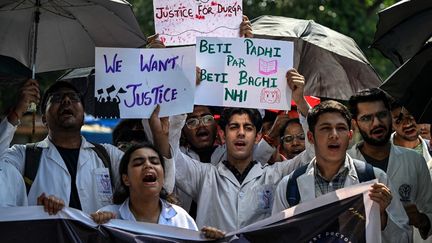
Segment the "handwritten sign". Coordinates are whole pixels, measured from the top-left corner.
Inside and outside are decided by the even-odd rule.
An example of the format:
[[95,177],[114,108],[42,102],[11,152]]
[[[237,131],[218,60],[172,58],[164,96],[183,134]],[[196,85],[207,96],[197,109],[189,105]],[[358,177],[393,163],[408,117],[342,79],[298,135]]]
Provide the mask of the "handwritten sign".
[[202,81],[197,88],[195,95],[195,104],[219,106],[255,108],[267,109],[290,110],[291,91],[287,85],[285,76],[287,71],[293,66],[293,42],[258,39],[238,38],[225,38],[205,37],[197,39],[196,51],[197,55],[197,66],[201,68],[200,77]]
[[180,48],[158,49],[107,48],[96,48],[95,55],[95,108],[96,116],[106,118],[149,118],[156,105],[161,105],[160,117],[185,113],[193,111],[193,96],[195,88],[195,52],[194,47],[182,47]]
[[153,0],[154,12],[155,32],[158,33],[162,41],[166,46],[177,45],[187,45],[196,43],[195,36],[239,37],[239,27],[242,21],[242,0],[190,0],[186,1],[176,0]]

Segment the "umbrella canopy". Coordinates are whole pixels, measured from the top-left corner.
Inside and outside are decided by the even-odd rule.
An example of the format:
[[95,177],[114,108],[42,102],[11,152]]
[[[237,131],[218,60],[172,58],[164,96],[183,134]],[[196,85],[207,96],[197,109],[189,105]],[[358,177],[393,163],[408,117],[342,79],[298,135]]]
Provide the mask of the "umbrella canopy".
[[403,0],[379,12],[379,20],[373,43],[371,46],[381,51],[383,55],[390,59],[396,66],[400,66],[420,50],[424,45],[432,36],[432,1],[428,0]]
[[309,95],[342,100],[348,100],[350,96],[362,89],[373,87],[377,87],[381,84],[381,80],[353,39],[319,24],[311,20],[306,20],[275,16],[263,16],[254,20],[252,24],[253,32],[255,37],[260,38],[287,40],[294,42],[294,65],[301,74],[305,76],[306,81],[305,90],[305,95]]
[[[78,67],[94,66],[94,46],[107,47],[139,47],[147,43],[141,31],[129,3],[122,0],[25,0],[18,1],[14,0],[0,0],[0,39],[0,54],[12,57],[31,69],[34,61],[36,64],[35,68],[37,72],[43,72]],[[36,56],[32,57],[35,52]]]
[[418,123],[432,123],[432,79],[431,81],[432,73],[432,43],[429,43],[419,52],[412,58],[395,71],[380,87],[402,103],[407,110],[415,117]]
[[13,58],[6,56],[4,56],[0,55],[0,82],[6,82],[11,81],[22,80],[26,79],[31,76],[31,70]]

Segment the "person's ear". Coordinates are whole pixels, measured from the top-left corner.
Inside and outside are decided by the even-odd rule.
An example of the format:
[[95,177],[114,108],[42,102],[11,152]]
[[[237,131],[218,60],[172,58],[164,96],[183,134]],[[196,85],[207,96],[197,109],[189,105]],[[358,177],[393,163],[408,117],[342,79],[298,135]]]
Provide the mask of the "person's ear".
[[43,114],[41,118],[42,119],[42,123],[46,126],[47,126],[47,122],[45,114]]
[[255,144],[258,144],[259,142],[262,138],[262,132],[257,132],[255,139]]
[[311,131],[307,131],[307,137],[309,142],[314,145],[315,143],[313,133]]
[[124,174],[122,174],[122,180],[125,185],[129,187],[130,185],[129,179],[128,175]]
[[355,129],[359,128],[358,127],[357,121],[355,119],[351,119],[351,127]]
[[348,137],[350,141],[353,137],[353,130],[349,130]]

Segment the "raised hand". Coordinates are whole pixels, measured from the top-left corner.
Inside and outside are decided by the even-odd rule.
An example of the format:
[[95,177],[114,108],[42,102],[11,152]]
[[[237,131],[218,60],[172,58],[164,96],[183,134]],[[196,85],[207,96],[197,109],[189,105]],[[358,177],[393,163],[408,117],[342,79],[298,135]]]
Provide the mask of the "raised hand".
[[381,228],[384,229],[387,224],[387,216],[386,209],[390,204],[392,199],[392,195],[390,189],[385,185],[381,183],[375,183],[371,188],[369,195],[370,199],[374,201],[379,204],[380,209],[381,221]]
[[147,43],[146,48],[165,48],[165,47],[164,43],[160,40],[158,39],[159,35],[157,34],[155,34],[148,37],[147,38]]
[[28,109],[31,103],[39,103],[40,99],[40,96],[39,85],[37,81],[32,79],[28,79],[21,88],[19,94],[18,100],[14,107],[11,110],[8,116],[8,118],[9,122],[13,124],[17,124],[19,120]]
[[300,111],[303,116],[306,116],[308,112],[309,108],[309,106],[304,97],[304,92],[305,80],[304,76],[299,73],[298,73],[296,69],[290,69],[287,73],[286,75],[287,83],[289,87],[292,91],[292,99],[296,102],[298,110]]
[[240,36],[243,37],[248,38],[252,38],[254,37],[252,31],[252,27],[251,23],[246,15],[243,15],[242,24],[241,22],[240,29]]

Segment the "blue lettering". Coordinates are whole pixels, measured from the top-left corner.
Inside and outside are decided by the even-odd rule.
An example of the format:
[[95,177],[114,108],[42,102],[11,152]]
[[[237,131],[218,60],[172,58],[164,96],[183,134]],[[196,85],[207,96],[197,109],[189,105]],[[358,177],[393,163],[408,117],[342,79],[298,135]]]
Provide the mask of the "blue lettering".
[[108,63],[106,55],[102,55],[104,56],[105,65],[105,69],[106,73],[112,72],[113,73],[117,72],[121,72],[121,66],[122,60],[116,60],[118,54],[115,54],[112,62],[112,66],[108,65]]

